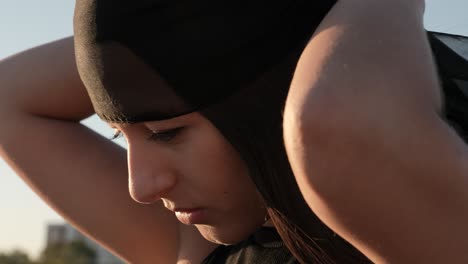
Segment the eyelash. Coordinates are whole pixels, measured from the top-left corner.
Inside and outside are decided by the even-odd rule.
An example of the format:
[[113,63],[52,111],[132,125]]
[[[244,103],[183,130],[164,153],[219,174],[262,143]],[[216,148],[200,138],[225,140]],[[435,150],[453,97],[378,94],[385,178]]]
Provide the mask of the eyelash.
[[[148,138],[148,140],[158,141],[163,142],[168,142],[172,140],[183,128],[184,127],[181,127],[177,128],[164,131],[160,131],[156,132],[156,131],[151,132],[151,134]],[[116,130],[114,134],[112,135],[111,140],[115,140],[122,137],[123,133],[119,131]]]
[[175,138],[180,130],[183,128],[181,127],[179,128],[178,128],[162,131],[152,131],[150,137],[149,135],[148,140],[151,140],[163,142],[169,142]]
[[123,137],[123,135],[121,131],[115,130],[114,134],[111,136],[110,140],[115,140],[119,138]]

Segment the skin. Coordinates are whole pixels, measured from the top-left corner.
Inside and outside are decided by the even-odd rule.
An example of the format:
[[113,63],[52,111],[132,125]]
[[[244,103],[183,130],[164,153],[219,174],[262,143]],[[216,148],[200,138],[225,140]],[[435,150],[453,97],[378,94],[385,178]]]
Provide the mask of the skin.
[[[257,228],[263,224],[266,212],[260,196],[251,180],[245,163],[237,152],[215,127],[199,113],[193,113],[162,121],[146,122],[134,125],[127,125],[111,124],[111,126],[119,130],[126,138],[128,145],[129,187],[131,197],[137,202],[145,204],[151,204],[162,200],[164,206],[172,211],[177,208],[203,208],[206,220],[201,224],[195,225],[205,239],[218,244],[234,244],[245,238]],[[152,135],[152,139],[148,140],[148,134]]]
[[[51,42],[0,61],[0,118],[5,125],[0,126],[0,155],[33,190],[56,211],[81,231],[130,263],[200,263],[217,245],[205,239],[225,243],[231,243],[241,239],[261,225],[264,215],[259,199],[248,178],[244,165],[229,144],[209,122],[196,114],[162,122],[120,127],[129,141],[129,152],[82,125],[79,121],[92,115],[94,111],[76,68],[72,37]],[[202,206],[208,209],[209,225],[196,227],[181,224],[158,197],[164,199],[166,206]],[[185,125],[188,129],[171,143],[153,142],[146,141],[151,130],[169,128],[173,126]],[[241,208],[246,210],[239,218]]]
[[302,193],[309,205],[326,224],[377,263],[468,263],[467,243],[468,201],[468,148],[441,116],[442,98],[436,70],[423,26],[423,1],[348,0],[339,2],[327,16],[301,56],[288,97],[285,112],[284,128],[287,153]]
[[[299,185],[308,204],[324,222],[377,263],[468,263],[465,225],[468,221],[466,189],[467,162],[468,152],[462,141],[439,117],[441,98],[434,67],[422,28],[422,1],[344,0],[338,2],[309,44],[298,65],[284,113],[285,142],[289,158]],[[78,121],[92,114],[92,108],[75,70],[72,38],[46,45],[0,62],[0,118],[5,125],[0,128],[0,154],[37,193],[68,220],[131,263],[199,263],[215,246],[201,237],[197,229],[178,224],[173,215],[159,201],[150,205],[136,203],[128,197],[126,152],[81,125]],[[134,147],[144,146],[135,136]],[[146,200],[144,195],[135,198]]]

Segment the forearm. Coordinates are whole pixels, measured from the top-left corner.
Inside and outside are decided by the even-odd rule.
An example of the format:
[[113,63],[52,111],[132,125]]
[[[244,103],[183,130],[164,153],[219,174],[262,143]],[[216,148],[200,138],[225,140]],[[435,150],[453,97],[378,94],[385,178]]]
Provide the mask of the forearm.
[[[0,118],[2,122],[0,129],[0,157],[6,160],[25,181],[45,198],[51,194],[56,186],[49,183],[54,182],[61,184],[73,183],[74,178],[59,178],[64,182],[57,182],[55,170],[60,174],[64,175],[68,169],[73,168],[70,163],[69,166],[50,168],[58,161],[64,160],[68,156],[72,162],[84,154],[77,151],[70,154],[70,147],[76,148],[75,144],[93,134],[90,130],[86,129],[77,122],[93,113],[89,101],[77,73],[74,57],[72,37],[33,48],[14,55],[0,62]],[[50,199],[67,204],[73,198],[65,195],[60,199]]]
[[467,263],[465,224],[468,220],[467,173],[467,150],[461,140],[439,117],[441,98],[434,65],[422,23],[422,11],[408,1],[340,1],[324,21],[302,55],[294,77],[284,114],[285,143],[289,158],[301,190],[309,205],[324,222],[377,263]]
[[172,263],[176,256],[178,226],[175,217],[159,203],[149,206],[140,205],[133,201],[128,193],[126,151],[78,122],[93,113],[92,106],[78,75],[74,60],[73,42],[71,38],[41,46],[19,54],[0,62],[0,119],[2,123],[0,127],[0,155],[37,194],[66,219],[132,263],[148,263],[148,260],[158,263]]
[[1,61],[0,66],[0,108],[3,113],[12,111],[32,115],[71,121],[79,121],[93,114],[93,109],[85,89],[79,77],[75,62],[73,46],[73,38],[69,37],[27,50]]

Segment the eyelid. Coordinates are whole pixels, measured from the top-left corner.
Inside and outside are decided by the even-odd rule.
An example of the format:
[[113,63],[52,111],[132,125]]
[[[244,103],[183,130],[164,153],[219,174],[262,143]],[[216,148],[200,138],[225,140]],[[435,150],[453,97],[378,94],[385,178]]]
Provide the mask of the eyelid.
[[[151,134],[148,138],[148,140],[158,141],[167,142],[171,141],[173,138],[177,136],[177,134],[185,127],[179,127],[175,128],[162,130],[151,130]],[[163,138],[166,137],[169,136],[169,138]]]

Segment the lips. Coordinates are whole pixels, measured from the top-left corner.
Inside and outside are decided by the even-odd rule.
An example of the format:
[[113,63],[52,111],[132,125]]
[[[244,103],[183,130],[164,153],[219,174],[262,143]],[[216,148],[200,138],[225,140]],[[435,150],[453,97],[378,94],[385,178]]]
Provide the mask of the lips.
[[177,219],[182,223],[188,225],[201,224],[206,223],[206,210],[202,208],[176,208],[173,210]]

